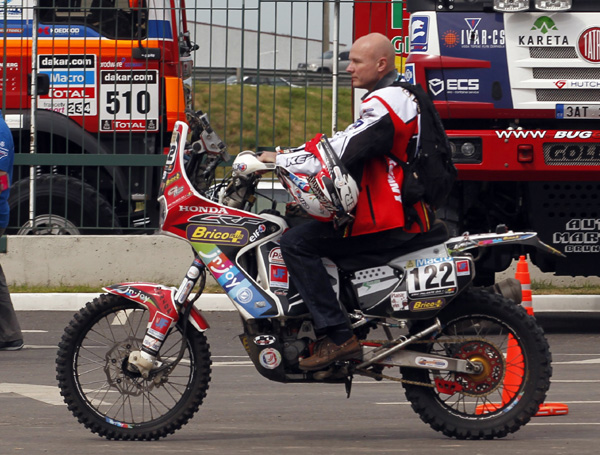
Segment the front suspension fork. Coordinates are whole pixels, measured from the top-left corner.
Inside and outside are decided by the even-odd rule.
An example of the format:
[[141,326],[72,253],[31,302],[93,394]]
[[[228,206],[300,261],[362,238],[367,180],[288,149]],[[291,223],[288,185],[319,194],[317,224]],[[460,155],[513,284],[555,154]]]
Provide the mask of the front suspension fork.
[[[185,276],[177,290],[174,297],[175,313],[177,319],[173,319],[159,312],[155,313],[147,327],[140,351],[134,351],[130,354],[129,359],[130,369],[137,370],[144,378],[148,378],[150,370],[165,367],[157,359],[160,349],[173,325],[176,324],[182,314],[186,320],[193,306],[195,301],[201,294],[204,288],[206,275],[206,266],[196,257],[189,268]],[[189,296],[201,277],[203,280],[201,287],[192,301],[188,300]],[[176,364],[182,358],[185,344],[182,339],[182,346],[177,359],[172,363]],[[184,323],[184,334],[187,327]]]

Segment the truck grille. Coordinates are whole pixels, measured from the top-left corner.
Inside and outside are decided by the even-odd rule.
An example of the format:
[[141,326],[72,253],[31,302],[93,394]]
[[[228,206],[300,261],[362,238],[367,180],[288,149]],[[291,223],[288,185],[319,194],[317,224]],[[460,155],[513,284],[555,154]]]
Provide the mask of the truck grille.
[[577,142],[573,143],[559,142],[561,143],[544,143],[543,146],[545,164],[551,166],[596,166],[600,165],[600,143]]
[[533,68],[533,75],[534,79],[552,79],[556,80],[567,79],[583,79],[600,80],[600,68],[545,68],[541,67],[539,68]]
[[[564,62],[566,67],[536,67],[532,68],[534,80],[553,80],[557,81],[568,80],[597,81],[600,80],[600,67],[591,68],[589,67],[581,68],[568,66],[567,62]],[[559,89],[557,85],[557,88],[547,89],[535,89],[536,99],[539,102],[577,103],[580,102],[600,102],[600,90],[592,85],[588,88],[576,89]],[[551,59],[555,60],[566,59],[578,59],[578,55],[575,47],[529,47],[530,58],[535,59]]]
[[594,102],[600,102],[600,90],[596,89],[584,89],[580,90],[574,89],[564,89],[560,90],[556,89],[536,89],[536,100],[542,102],[559,102],[563,103],[572,102],[583,102],[587,103]]
[[577,53],[574,47],[530,47],[529,50],[530,58],[535,59],[577,59],[578,57]]

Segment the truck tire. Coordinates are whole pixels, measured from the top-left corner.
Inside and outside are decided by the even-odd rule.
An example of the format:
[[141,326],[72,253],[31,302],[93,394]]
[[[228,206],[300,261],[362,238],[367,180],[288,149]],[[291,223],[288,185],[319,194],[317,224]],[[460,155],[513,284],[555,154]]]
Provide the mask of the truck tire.
[[10,219],[7,234],[20,235],[55,235],[110,234],[117,235],[122,233],[119,223],[108,201],[91,186],[75,178],[62,175],[45,174],[36,177],[36,194],[34,227],[29,220],[29,179],[21,179],[12,186],[9,200],[10,212]]

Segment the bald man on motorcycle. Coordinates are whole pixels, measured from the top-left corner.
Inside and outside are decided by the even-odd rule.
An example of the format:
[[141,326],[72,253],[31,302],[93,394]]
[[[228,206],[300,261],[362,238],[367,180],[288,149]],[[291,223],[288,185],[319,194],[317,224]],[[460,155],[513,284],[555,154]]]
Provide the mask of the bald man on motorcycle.
[[[300,368],[307,371],[321,370],[334,362],[354,357],[361,349],[358,341],[352,330],[348,316],[338,301],[322,260],[324,256],[334,261],[339,257],[396,247],[409,241],[420,232],[428,231],[433,217],[425,203],[419,202],[411,209],[417,215],[408,220],[402,202],[403,171],[398,161],[406,162],[409,142],[418,134],[418,104],[407,90],[393,84],[400,78],[395,67],[395,50],[387,37],[378,33],[371,33],[356,40],[350,51],[350,63],[346,70],[351,76],[353,87],[366,89],[367,93],[362,99],[359,119],[343,131],[335,134],[330,140],[331,146],[350,174],[360,186],[360,193],[353,214],[354,219],[342,229],[331,222],[312,220],[289,229],[281,238],[281,251],[294,285],[313,316],[314,326],[319,338],[313,347],[312,355],[300,361]],[[296,153],[303,148],[309,150],[310,142],[287,153],[265,152],[258,158],[264,162],[273,162],[284,168],[291,166],[288,153]]]

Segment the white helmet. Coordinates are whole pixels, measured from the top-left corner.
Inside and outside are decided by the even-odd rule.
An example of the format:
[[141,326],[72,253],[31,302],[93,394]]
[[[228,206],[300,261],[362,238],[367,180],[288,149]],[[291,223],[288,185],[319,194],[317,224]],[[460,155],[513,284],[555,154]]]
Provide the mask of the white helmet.
[[289,168],[277,167],[277,174],[279,179],[293,197],[304,209],[308,214],[321,221],[332,221],[339,226],[343,226],[353,219],[351,213],[358,201],[359,187],[339,158],[335,153],[325,135],[319,135],[305,145],[304,150],[314,155],[320,163],[320,169],[315,174],[311,173],[293,172]]

